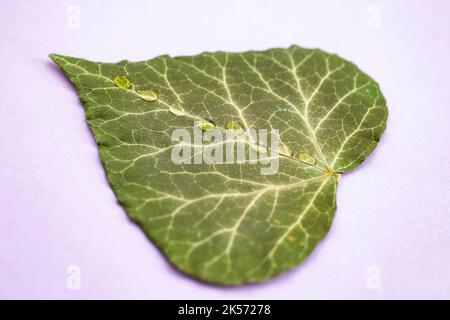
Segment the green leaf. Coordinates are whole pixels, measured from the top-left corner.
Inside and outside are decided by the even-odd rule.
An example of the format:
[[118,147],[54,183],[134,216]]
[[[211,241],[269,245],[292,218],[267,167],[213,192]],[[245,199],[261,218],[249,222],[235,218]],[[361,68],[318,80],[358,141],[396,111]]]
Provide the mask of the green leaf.
[[[54,54],[50,56],[74,84],[85,107],[87,120],[94,133],[108,179],[120,203],[175,267],[196,278],[213,283],[230,285],[267,280],[296,266],[307,257],[329,230],[336,208],[336,191],[339,175],[358,167],[375,148],[385,128],[387,115],[386,103],[377,83],[351,63],[333,54],[293,46],[287,49],[276,49],[238,53],[214,52],[185,57],[162,56],[143,62],[100,63]],[[273,175],[262,175],[260,169],[267,166],[261,163],[193,164],[176,164],[170,159],[175,143],[170,139],[173,130],[183,128],[193,132],[196,120],[205,133],[255,129],[280,129],[279,172]],[[142,92],[159,93],[147,99],[143,99]],[[264,154],[268,147],[257,147],[258,154]]]

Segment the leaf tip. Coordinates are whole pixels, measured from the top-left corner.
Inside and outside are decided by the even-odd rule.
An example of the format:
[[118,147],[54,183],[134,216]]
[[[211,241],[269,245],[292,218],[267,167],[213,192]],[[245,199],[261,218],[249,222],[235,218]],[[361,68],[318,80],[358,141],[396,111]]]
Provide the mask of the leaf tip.
[[56,62],[56,60],[60,59],[62,56],[58,54],[52,53],[47,56],[53,61]]
[[49,54],[48,56],[54,63],[60,67],[61,67],[61,64],[64,59],[64,56],[62,55],[51,53],[53,54]]

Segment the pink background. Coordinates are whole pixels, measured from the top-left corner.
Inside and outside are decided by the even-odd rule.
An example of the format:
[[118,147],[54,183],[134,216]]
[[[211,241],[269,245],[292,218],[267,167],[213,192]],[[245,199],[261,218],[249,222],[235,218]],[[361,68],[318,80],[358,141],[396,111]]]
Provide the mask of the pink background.
[[[440,1],[230,1],[12,1],[0,0],[0,111],[0,298],[210,298],[214,299],[387,298],[450,298],[450,87],[450,1]],[[128,220],[107,183],[92,136],[84,119],[84,112],[73,89],[46,56],[51,52],[101,61],[144,60],[161,54],[184,55],[214,50],[237,51],[294,45],[319,47],[351,60],[379,82],[387,99],[390,112],[387,129],[378,148],[366,163],[357,170],[342,177],[338,191],[338,210],[330,233],[303,265],[267,283],[231,288],[223,288],[199,283],[176,272],[136,226]],[[66,287],[68,265],[78,265],[81,270],[81,289],[72,291]],[[77,5],[81,11],[79,30],[70,25],[70,5]]]

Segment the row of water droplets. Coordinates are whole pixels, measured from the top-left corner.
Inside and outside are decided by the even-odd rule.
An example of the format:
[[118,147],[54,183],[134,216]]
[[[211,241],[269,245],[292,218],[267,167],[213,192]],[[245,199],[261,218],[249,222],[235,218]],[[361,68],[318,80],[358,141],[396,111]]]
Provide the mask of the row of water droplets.
[[[148,90],[134,91],[132,83],[128,77],[124,76],[115,76],[114,81],[117,87],[128,90],[132,90],[144,100],[150,102],[156,102],[159,98],[159,92],[152,90]],[[312,166],[316,165],[316,159],[311,154],[304,152],[299,153],[298,155],[294,155],[293,151],[287,144],[279,142],[278,153],[285,156],[298,159],[302,162]],[[231,121],[227,123],[225,128],[220,128],[218,129],[227,130],[232,133],[237,134],[241,134],[244,130],[242,124],[238,121]],[[218,128],[215,123],[212,120],[200,118],[199,123],[201,130],[205,132]],[[174,103],[169,106],[169,112],[176,116],[187,116],[188,114],[179,103]],[[262,147],[258,146],[258,152],[267,153],[267,147]]]

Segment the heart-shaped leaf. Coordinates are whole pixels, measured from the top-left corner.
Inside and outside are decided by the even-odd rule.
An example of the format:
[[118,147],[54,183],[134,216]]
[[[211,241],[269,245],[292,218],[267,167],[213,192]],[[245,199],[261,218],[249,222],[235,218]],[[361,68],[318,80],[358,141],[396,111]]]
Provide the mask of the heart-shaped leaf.
[[[276,49],[238,53],[215,52],[186,57],[161,56],[144,62],[99,63],[54,54],[50,56],[74,84],[85,107],[87,120],[94,133],[109,181],[119,201],[131,218],[139,224],[148,236],[161,250],[174,266],[193,277],[217,284],[238,284],[266,280],[294,267],[307,257],[329,229],[336,209],[335,194],[340,174],[354,169],[365,160],[376,146],[385,128],[387,115],[386,103],[377,84],[353,64],[333,54],[293,46],[287,49]],[[245,156],[255,149],[257,155],[266,156],[266,161],[202,161],[201,153],[209,148],[226,145],[212,141],[198,147],[196,140],[184,142],[184,146],[189,148],[191,163],[174,161],[174,148],[181,148],[172,137],[178,128],[194,134],[199,131],[206,136],[224,133],[235,135],[252,130],[278,130],[278,148],[265,144],[256,146],[250,138],[245,139]],[[272,174],[262,173],[271,159],[278,159],[278,169]],[[217,160],[219,149],[215,148]]]

